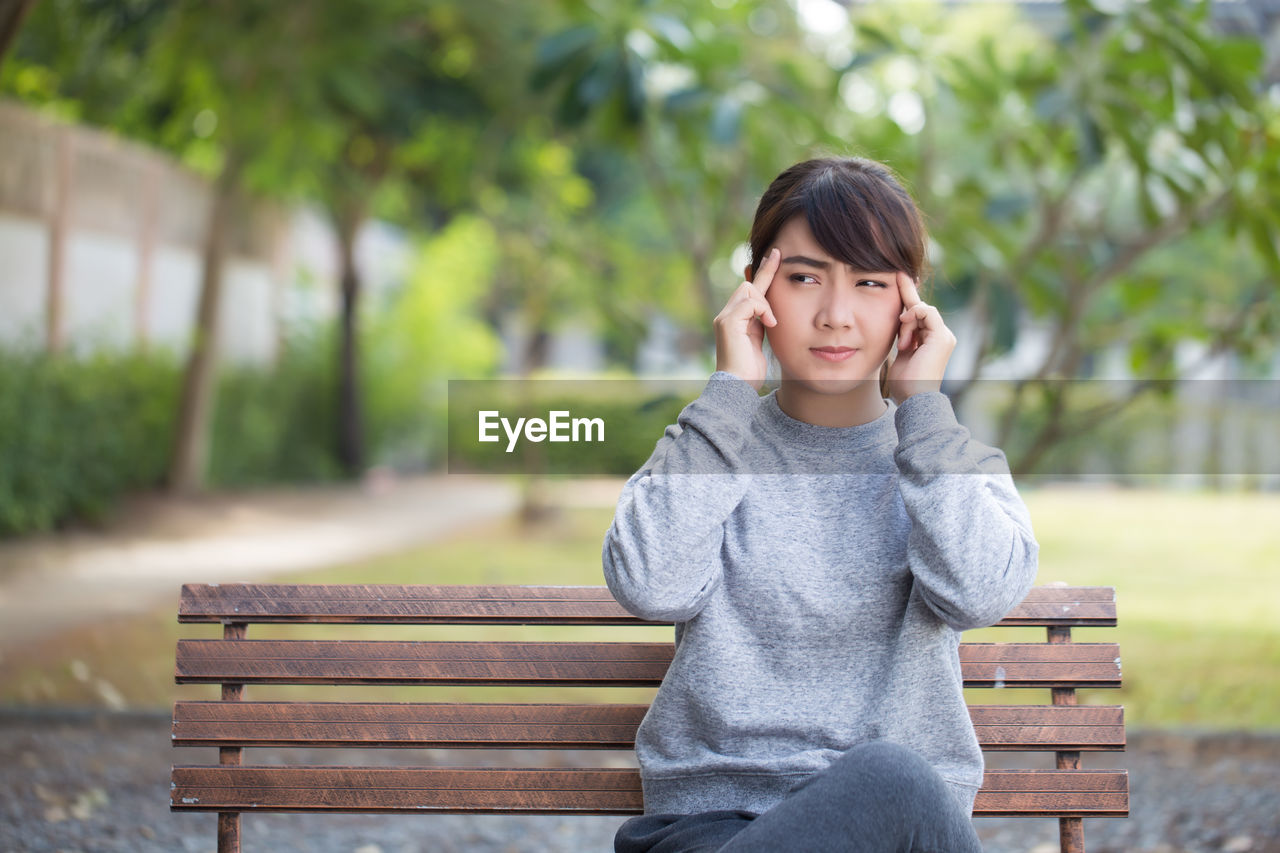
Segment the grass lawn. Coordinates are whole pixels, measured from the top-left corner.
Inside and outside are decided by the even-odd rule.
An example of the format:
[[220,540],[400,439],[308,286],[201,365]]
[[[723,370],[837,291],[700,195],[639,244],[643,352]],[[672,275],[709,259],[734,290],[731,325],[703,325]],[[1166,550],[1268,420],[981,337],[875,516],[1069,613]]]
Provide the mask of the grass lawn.
[[[1112,641],[1120,643],[1124,686],[1118,691],[1080,691],[1082,704],[1124,703],[1130,726],[1170,726],[1280,730],[1280,494],[1227,494],[1150,490],[1120,491],[1058,488],[1024,490],[1041,548],[1038,584],[1065,581],[1074,585],[1103,585],[1116,587],[1119,626],[1114,629],[1078,629],[1072,633],[1076,641]],[[1010,631],[988,629],[966,633],[965,640],[989,642]]]
[[[1084,691],[1082,703],[1125,704],[1130,727],[1178,726],[1280,730],[1280,533],[1280,496],[1048,487],[1023,489],[1041,546],[1039,583],[1116,586],[1120,628],[1075,631],[1077,641],[1113,641],[1121,644],[1125,686],[1119,691]],[[173,642],[179,637],[219,637],[220,626],[176,625],[176,602],[146,616],[85,627],[0,660],[0,704],[164,706],[175,698],[214,698],[213,686],[173,686]],[[611,509],[569,510],[558,523],[530,533],[511,521],[460,530],[446,543],[389,557],[290,577],[291,581],[325,583],[511,583],[600,584],[600,540],[611,516]],[[485,626],[465,627],[417,626],[402,628],[344,626],[327,629],[333,637],[648,640],[670,638],[670,629]],[[387,700],[521,699],[519,688],[386,688]],[[569,700],[643,701],[652,691],[569,688],[561,694]],[[1043,638],[1043,629],[986,629],[965,634],[965,640],[984,642]],[[1044,691],[970,691],[971,701],[1045,702]],[[248,699],[322,694],[305,687],[252,688]],[[291,626],[253,626],[250,637],[301,636]]]

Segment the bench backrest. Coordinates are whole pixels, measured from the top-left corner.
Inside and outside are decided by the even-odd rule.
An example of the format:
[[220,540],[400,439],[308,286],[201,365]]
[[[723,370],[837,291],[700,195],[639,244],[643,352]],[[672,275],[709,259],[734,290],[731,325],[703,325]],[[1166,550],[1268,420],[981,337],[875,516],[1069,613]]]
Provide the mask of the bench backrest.
[[[529,814],[640,814],[643,810],[638,770],[613,768],[250,766],[241,762],[246,747],[631,749],[646,704],[407,703],[359,702],[244,702],[245,684],[658,686],[673,655],[672,642],[540,642],[248,639],[249,623],[601,625],[651,625],[624,612],[604,587],[223,584],[183,586],[178,621],[223,623],[224,639],[178,641],[176,682],[220,684],[222,701],[175,703],[173,745],[219,747],[219,764],[173,767],[171,809],[219,812],[219,852],[239,850],[239,812],[324,811]],[[1050,816],[1060,818],[1062,851],[1084,851],[1081,818],[1128,815],[1127,770],[1080,770],[1080,752],[1125,749],[1123,708],[1076,705],[1076,689],[1120,685],[1119,650],[1114,643],[1072,643],[1071,628],[1116,625],[1115,597],[1111,587],[1037,587],[999,625],[1046,627],[1046,642],[961,643],[960,656],[965,687],[1049,689],[1050,705],[970,705],[970,712],[980,744],[986,751],[1044,751],[1056,753],[1056,768],[1039,770],[988,770],[975,802],[974,816]]]

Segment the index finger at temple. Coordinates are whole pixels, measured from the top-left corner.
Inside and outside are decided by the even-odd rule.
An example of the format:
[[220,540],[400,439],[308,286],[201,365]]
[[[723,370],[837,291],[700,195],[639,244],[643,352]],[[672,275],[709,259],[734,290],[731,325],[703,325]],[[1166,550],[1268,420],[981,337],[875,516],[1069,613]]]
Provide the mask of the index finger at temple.
[[752,283],[760,295],[765,295],[780,265],[780,249],[774,248],[769,253],[759,268]]
[[922,301],[914,281],[909,275],[899,270],[896,274],[900,293],[903,303],[904,309],[909,308]]

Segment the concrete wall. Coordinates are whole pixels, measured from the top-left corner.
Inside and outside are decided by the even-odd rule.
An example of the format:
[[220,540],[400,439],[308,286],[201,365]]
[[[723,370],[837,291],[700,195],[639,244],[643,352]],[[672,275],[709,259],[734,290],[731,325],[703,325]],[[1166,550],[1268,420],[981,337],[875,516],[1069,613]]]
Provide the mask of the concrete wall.
[[[0,344],[46,347],[52,334],[71,353],[145,345],[185,352],[193,328],[201,276],[200,248],[211,198],[209,184],[163,154],[92,129],[57,123],[21,106],[0,101]],[[320,212],[304,208],[288,210],[263,202],[248,202],[237,212],[230,257],[224,268],[220,339],[224,357],[230,362],[269,362],[276,354],[286,324],[331,318],[337,310],[334,232]],[[377,221],[364,228],[357,239],[357,255],[369,292],[392,287],[401,279],[409,249],[401,233]],[[61,270],[54,269],[55,243],[60,245]]]

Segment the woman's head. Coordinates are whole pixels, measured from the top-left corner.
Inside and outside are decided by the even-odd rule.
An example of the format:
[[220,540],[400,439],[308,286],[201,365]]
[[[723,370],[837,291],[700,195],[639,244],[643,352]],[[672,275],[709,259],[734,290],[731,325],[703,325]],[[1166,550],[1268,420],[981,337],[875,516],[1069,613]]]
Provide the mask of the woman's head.
[[900,270],[921,281],[926,275],[927,232],[915,202],[887,166],[872,160],[854,157],[808,159],[790,167],[777,176],[764,193],[757,208],[750,235],[751,269],[753,276],[782,227],[795,215],[803,215],[815,240],[832,257],[861,270]]
[[[772,246],[783,250],[783,261],[767,294],[780,324],[767,332],[785,378],[831,378],[819,384],[831,393],[844,393],[845,382],[834,382],[835,377],[873,376],[879,371],[883,396],[884,366],[897,330],[897,315],[901,308],[895,274],[899,271],[918,281],[925,276],[927,237],[921,214],[911,197],[889,169],[876,161],[852,157],[811,159],[789,167],[772,182],[760,200],[750,235],[751,262],[746,273],[752,281]],[[811,347],[856,347],[858,355],[835,367],[810,359]],[[825,259],[818,270],[805,260],[813,254]],[[795,256],[798,262],[788,265],[786,256]]]

